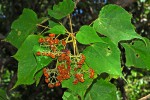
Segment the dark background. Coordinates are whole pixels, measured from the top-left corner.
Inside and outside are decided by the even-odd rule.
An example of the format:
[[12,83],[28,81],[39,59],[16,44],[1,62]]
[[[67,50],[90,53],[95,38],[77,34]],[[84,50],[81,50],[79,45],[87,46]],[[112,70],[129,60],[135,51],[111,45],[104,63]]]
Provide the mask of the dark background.
[[[40,19],[40,17],[48,16],[47,11],[52,8],[52,6],[63,0],[0,0],[0,87],[1,89],[6,90],[8,97],[12,100],[61,100],[62,98],[63,92],[66,90],[59,87],[53,89],[49,89],[42,78],[38,86],[36,88],[35,84],[28,86],[20,86],[13,90],[10,90],[15,83],[17,78],[17,61],[10,56],[14,55],[16,53],[17,49],[10,44],[1,40],[3,40],[9,34],[12,22],[17,19],[22,12],[24,8],[29,8],[35,11]],[[89,24],[97,18],[100,10],[102,7],[108,4],[116,4],[121,6],[127,10],[127,11],[133,15],[132,22],[136,28],[136,32],[141,35],[145,37],[150,38],[150,1],[146,0],[91,0],[76,0],[77,5],[72,15],[74,32],[75,31],[79,31],[78,30],[82,25]],[[148,74],[150,71],[146,70],[142,70],[137,68],[132,68],[125,67],[123,70],[125,74],[126,79],[130,81],[129,84],[128,84],[121,79],[113,80],[112,79],[112,83],[116,84],[116,85],[118,89],[118,95],[120,99],[127,100],[136,100],[141,97],[150,93],[150,86],[147,84],[150,84],[150,78],[148,78],[149,74]],[[65,18],[61,20],[65,26],[66,22],[67,23]],[[142,79],[143,84],[140,84],[140,83]]]

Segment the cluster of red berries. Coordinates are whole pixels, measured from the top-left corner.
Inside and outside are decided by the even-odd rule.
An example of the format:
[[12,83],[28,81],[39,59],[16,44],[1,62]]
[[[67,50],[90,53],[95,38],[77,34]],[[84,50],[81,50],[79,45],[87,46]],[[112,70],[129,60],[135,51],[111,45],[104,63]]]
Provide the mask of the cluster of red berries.
[[[66,42],[65,40],[60,40],[56,38],[55,39],[55,34],[49,34],[49,36],[44,38],[40,38],[39,40],[40,46],[44,48],[46,50],[44,51],[40,51],[36,52],[36,55],[39,56],[46,56],[57,59],[57,61],[56,68],[52,69],[46,68],[43,69],[43,71],[45,78],[45,82],[49,85],[47,86],[51,88],[55,87],[60,86],[61,82],[64,80],[66,80],[73,76],[74,78],[73,84],[77,84],[79,82],[83,83],[85,81],[84,76],[85,71],[82,71],[85,69],[81,67],[85,64],[84,63],[86,58],[83,54],[73,55],[71,54],[70,50],[66,50],[65,48],[67,43]],[[94,78],[94,70],[90,68],[88,68],[90,69],[86,72],[89,73],[89,78]],[[60,49],[60,45],[62,48],[64,49]]]
[[49,88],[57,87],[60,86],[61,83],[57,80],[56,81],[57,72],[56,72],[52,70],[47,69],[49,68],[44,68],[43,71],[43,73],[45,77],[45,82],[47,83]]
[[53,59],[57,57],[55,56],[59,56],[58,51],[60,49],[56,48],[61,46],[64,47],[66,46],[66,44],[65,40],[60,40],[56,38],[55,39],[55,34],[49,34],[49,36],[44,38],[39,38],[38,42],[40,43],[41,47],[43,47],[47,50],[40,52],[42,51],[37,51],[36,54],[38,56],[47,56],[53,58]]

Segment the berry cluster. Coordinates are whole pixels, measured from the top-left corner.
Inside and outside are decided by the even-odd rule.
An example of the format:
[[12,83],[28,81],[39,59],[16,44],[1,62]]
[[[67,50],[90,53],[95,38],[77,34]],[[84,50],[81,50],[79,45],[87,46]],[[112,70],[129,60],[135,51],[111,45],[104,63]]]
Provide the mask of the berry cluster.
[[57,79],[56,81],[57,72],[52,70],[47,69],[49,68],[44,68],[43,71],[43,73],[45,77],[45,82],[47,83],[49,88],[57,87],[60,86],[60,83]]
[[67,50],[66,47],[67,43],[65,39],[60,40],[56,38],[55,39],[55,34],[49,34],[49,36],[44,38],[40,38],[39,41],[40,46],[45,49],[43,50],[45,51],[38,51],[36,52],[36,56],[46,56],[50,57],[54,59],[57,59],[57,63],[55,68],[54,69],[44,68],[43,71],[45,78],[45,82],[49,85],[47,86],[51,88],[55,87],[60,86],[61,82],[70,78],[70,77],[74,77],[74,79],[73,84],[77,84],[79,82],[83,83],[85,81],[84,76],[85,73],[89,73],[89,78],[94,78],[94,70],[90,68],[89,69],[88,71],[85,71],[84,68],[82,68],[84,64],[86,58],[83,54],[79,54],[75,55],[71,54],[70,50]]
[[57,57],[55,56],[59,56],[59,52],[61,52],[57,50],[60,50],[57,48],[65,48],[66,44],[67,43],[63,40],[60,41],[59,39],[55,38],[55,34],[49,34],[49,36],[44,38],[41,38],[37,41],[39,42],[41,47],[45,48],[45,51],[40,52],[42,51],[37,51],[36,54],[38,56],[47,56],[53,58],[53,59]]

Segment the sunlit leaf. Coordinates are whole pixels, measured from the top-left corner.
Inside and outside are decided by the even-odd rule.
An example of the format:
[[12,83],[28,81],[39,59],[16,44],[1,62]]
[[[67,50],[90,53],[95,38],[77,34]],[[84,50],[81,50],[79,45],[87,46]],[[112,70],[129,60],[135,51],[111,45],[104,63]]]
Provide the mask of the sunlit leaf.
[[54,5],[53,8],[53,10],[48,10],[48,14],[52,17],[57,18],[55,19],[60,19],[66,16],[72,12],[73,12],[75,5],[73,1],[71,0],[63,0],[63,2],[59,2],[59,4],[58,5]]
[[101,34],[102,34],[108,37],[117,45],[118,45],[118,42],[124,40],[130,40],[135,38],[144,39],[141,36],[136,33],[134,28],[132,24],[131,23],[131,17],[132,17],[129,13],[119,6],[110,4],[111,5],[108,5],[104,6],[100,12],[98,19],[97,18],[94,22],[94,25],[93,26],[95,30]]
[[77,41],[83,44],[88,44],[98,42],[105,42],[97,35],[96,31],[92,28],[94,27],[86,26],[87,25],[83,26],[82,26],[79,31],[76,35]]
[[38,42],[39,36],[35,35],[29,35],[23,43],[15,55],[14,54],[15,59],[17,59],[19,63],[18,64],[18,72],[17,76],[18,76],[17,82],[14,87],[15,87],[22,84],[28,84],[28,85],[33,83],[35,82],[34,77],[34,75],[37,71],[37,63],[34,55],[32,50],[33,50],[34,45],[38,45]]
[[118,76],[122,76],[121,68],[120,57],[120,52],[117,46],[108,38],[103,38],[103,40],[107,43],[95,43],[92,45],[86,48],[83,52],[86,57],[86,63],[92,68],[99,74],[103,72],[107,72],[106,73]]
[[30,34],[34,34],[33,33],[36,29],[36,25],[39,21],[38,22],[37,16],[35,12],[29,9],[26,9],[26,7],[23,11],[22,15],[16,20],[14,21],[11,27],[11,31],[7,37],[6,40],[7,41],[9,42],[17,48],[19,48],[25,40]]
[[56,25],[49,30],[46,32],[48,33],[61,34],[65,34],[66,32],[66,30],[64,26],[62,25]]

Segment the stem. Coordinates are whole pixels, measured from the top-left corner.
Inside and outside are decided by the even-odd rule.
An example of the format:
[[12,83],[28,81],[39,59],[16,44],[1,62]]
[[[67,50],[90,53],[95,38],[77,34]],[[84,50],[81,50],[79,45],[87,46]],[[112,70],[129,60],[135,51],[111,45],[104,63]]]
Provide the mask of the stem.
[[68,15],[70,28],[71,32],[71,33],[68,34],[72,37],[73,45],[74,55],[78,55],[79,54],[77,45],[75,35],[75,33],[73,33],[72,22],[70,15]]
[[42,24],[38,24],[36,25],[44,28],[49,29],[51,29],[49,27],[41,25]]
[[47,18],[43,20],[40,24],[42,24],[49,20],[49,18]]
[[71,29],[71,33],[73,33],[72,22],[70,15],[71,14],[68,15],[70,28]]

